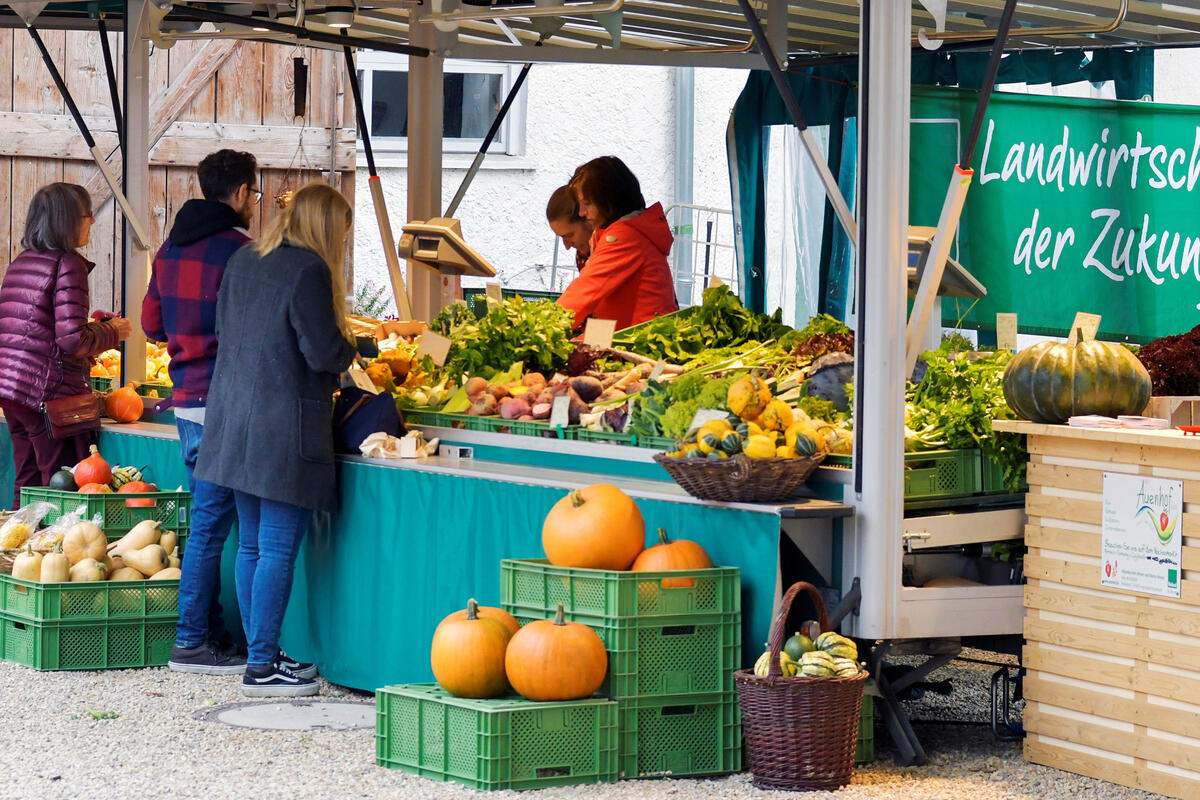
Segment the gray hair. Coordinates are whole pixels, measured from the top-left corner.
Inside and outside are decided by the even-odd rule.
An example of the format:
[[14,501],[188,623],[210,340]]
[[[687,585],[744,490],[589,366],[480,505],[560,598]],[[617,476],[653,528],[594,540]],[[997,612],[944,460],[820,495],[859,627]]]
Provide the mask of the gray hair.
[[30,202],[21,243],[22,248],[29,250],[74,252],[79,244],[79,236],[83,219],[92,215],[92,205],[90,195],[84,187],[72,183],[56,182],[43,187],[37,191]]

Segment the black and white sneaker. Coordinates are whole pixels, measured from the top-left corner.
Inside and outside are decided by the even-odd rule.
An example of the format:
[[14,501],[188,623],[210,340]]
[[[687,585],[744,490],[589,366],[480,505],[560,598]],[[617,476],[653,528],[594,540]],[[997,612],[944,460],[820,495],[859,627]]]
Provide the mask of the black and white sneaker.
[[315,678],[318,673],[317,667],[313,663],[305,662],[301,662],[288,656],[284,651],[280,650],[276,658],[275,663],[286,668],[293,673],[302,678]]
[[189,648],[173,647],[168,663],[168,668],[173,671],[207,675],[232,675],[245,673],[246,663],[244,658],[221,652],[213,642],[207,641],[197,647]]
[[278,663],[264,666],[247,665],[243,679],[243,694],[249,697],[295,697],[315,695],[319,690],[318,682],[310,678],[303,678]]

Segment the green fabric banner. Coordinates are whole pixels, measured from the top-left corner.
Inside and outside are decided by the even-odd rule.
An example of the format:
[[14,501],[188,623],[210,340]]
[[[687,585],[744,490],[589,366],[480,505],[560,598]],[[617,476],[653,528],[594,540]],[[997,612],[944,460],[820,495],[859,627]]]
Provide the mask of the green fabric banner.
[[[952,255],[987,287],[987,296],[971,308],[970,301],[945,301],[943,321],[992,331],[997,312],[1017,312],[1022,332],[1066,335],[1077,310],[1102,315],[1100,337],[1143,341],[1188,330],[1200,321],[1200,131],[1196,107],[998,93],[992,96],[972,165],[975,171]],[[912,118],[910,224],[936,226],[952,169],[975,108],[976,92],[913,87]]]

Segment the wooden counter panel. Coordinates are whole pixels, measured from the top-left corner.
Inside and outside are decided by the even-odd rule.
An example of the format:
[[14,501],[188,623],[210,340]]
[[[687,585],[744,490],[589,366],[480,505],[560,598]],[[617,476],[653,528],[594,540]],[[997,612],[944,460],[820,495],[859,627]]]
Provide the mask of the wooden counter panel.
[[1067,439],[1045,436],[1030,436],[1027,445],[1030,456],[1037,455],[1144,466],[1155,466],[1194,472],[1200,471],[1200,446],[1183,448],[1169,447],[1132,442],[1116,442],[1103,440]]
[[1024,751],[1026,759],[1033,762],[1135,788],[1181,798],[1195,797],[1200,781],[1200,774],[1193,780],[1157,770],[1145,763],[1135,764],[1133,759],[1127,756],[1119,756],[1125,761],[1120,761],[1070,749],[1043,739],[1038,735],[1030,735],[1025,740]]
[[[1025,542],[1028,547],[1075,554],[1100,559],[1103,538],[1099,532],[1090,532],[1032,525],[1025,525]],[[1186,571],[1200,571],[1200,547],[1184,545],[1182,549],[1182,568]],[[1199,539],[1185,539],[1194,541]]]
[[[1035,485],[1045,488],[1061,489],[1102,494],[1104,469],[1091,469],[1081,466],[1053,464],[1040,460],[1031,462],[1028,466],[1027,479],[1030,485]],[[1143,467],[1136,473],[1154,477],[1183,479],[1185,502],[1200,503],[1200,479],[1191,479],[1179,474],[1159,474],[1164,471],[1157,471],[1152,475],[1150,469]],[[1187,472],[1200,473],[1200,456],[1194,469]],[[1113,467],[1124,466],[1113,463]]]

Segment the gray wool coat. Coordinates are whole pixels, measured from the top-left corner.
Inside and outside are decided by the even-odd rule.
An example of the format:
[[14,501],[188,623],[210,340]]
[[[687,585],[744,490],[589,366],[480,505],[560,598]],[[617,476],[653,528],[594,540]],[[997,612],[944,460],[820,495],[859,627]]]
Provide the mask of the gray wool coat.
[[331,275],[318,254],[286,243],[262,258],[247,244],[229,260],[218,296],[217,315],[218,354],[208,397],[204,431],[195,474],[197,478],[268,499],[316,510],[333,510],[338,503],[332,425],[332,397],[338,386],[338,376],[353,360],[356,345],[344,338],[334,319]]

